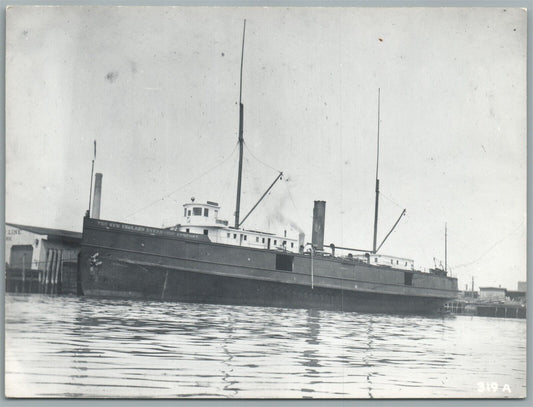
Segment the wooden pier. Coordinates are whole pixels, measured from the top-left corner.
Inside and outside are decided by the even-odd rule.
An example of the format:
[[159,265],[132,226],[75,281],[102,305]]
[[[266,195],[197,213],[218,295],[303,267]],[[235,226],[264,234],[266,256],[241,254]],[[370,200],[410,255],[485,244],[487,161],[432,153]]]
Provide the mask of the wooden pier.
[[452,301],[445,304],[445,310],[450,313],[488,317],[509,318],[513,318],[526,319],[527,309],[526,304],[518,302],[473,302],[458,300]]
[[26,267],[24,263],[21,267],[6,267],[5,273],[6,283],[6,292],[27,293],[58,294],[77,294],[77,258],[73,258],[72,252],[59,249],[48,249],[45,263],[36,265],[41,267],[36,268]]

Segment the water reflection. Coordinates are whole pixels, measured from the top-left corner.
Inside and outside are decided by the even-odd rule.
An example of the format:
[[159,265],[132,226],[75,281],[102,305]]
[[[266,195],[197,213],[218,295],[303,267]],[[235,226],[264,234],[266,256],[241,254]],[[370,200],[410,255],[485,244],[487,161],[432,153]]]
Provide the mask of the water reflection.
[[373,358],[372,350],[374,338],[373,331],[373,319],[374,318],[370,317],[367,326],[367,342],[368,346],[363,358],[364,365],[368,370],[366,377],[368,388],[368,397],[373,399],[372,390],[372,375],[376,373],[372,371],[373,364],[371,362]]
[[513,391],[511,397],[525,394],[526,321],[469,317],[435,318],[233,306],[106,300],[38,295],[8,295],[6,299],[6,393],[11,396],[36,397],[164,397],[294,398],[473,397],[503,397],[509,394],[478,394],[477,381],[508,383]]

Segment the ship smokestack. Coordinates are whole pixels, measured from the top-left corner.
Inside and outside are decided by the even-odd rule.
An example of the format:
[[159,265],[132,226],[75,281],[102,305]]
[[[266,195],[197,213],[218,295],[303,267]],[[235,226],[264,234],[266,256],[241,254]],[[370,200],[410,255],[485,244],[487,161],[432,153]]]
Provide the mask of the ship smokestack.
[[299,235],[299,250],[300,254],[303,253],[305,242],[305,234],[302,232],[300,232]]
[[313,217],[312,238],[312,243],[314,247],[318,250],[323,250],[324,238],[325,211],[325,201],[314,201]]
[[100,217],[100,208],[101,198],[102,182],[103,174],[99,173],[95,173],[95,181],[93,201],[92,216],[92,218],[99,219]]

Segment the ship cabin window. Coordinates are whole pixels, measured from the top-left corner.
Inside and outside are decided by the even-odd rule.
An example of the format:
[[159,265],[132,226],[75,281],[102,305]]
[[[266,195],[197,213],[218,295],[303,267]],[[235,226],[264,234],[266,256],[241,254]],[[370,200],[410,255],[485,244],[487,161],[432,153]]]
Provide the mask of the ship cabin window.
[[393,264],[393,259],[391,259],[391,264]]
[[291,242],[291,248],[294,248],[294,242]]
[[202,214],[202,208],[194,207],[193,210],[193,216],[201,216]]
[[375,262],[377,263],[378,262],[378,258],[376,256],[375,258]]
[[227,238],[230,238],[231,234],[228,232],[227,234]]
[[233,235],[234,240],[235,239],[237,238],[237,234],[235,232]]
[[203,232],[203,234],[207,236],[209,231],[207,230],[209,229],[204,229]]
[[247,240],[247,235],[244,235],[244,240]]
[[399,263],[399,261],[397,259],[396,262],[397,266]]
[[259,237],[256,237],[256,242],[259,242]]
[[265,239],[263,236],[262,241],[263,245],[265,243]]
[[274,245],[277,245],[277,240],[274,240]]
[[209,209],[208,208],[204,208],[204,212],[202,213],[204,213],[204,217],[208,217],[209,213]]
[[191,210],[188,210],[187,212],[187,216],[189,216],[190,218],[191,214]]
[[190,233],[190,229],[188,227],[186,230],[186,233]]
[[407,264],[409,263],[405,262],[405,266],[409,265]]
[[289,255],[281,254],[277,254],[276,257],[276,270],[279,270],[292,271],[293,261],[293,256]]
[[187,215],[187,210],[188,209],[184,208],[184,217],[188,216]]
[[285,246],[286,246],[286,241],[283,241],[282,245]]
[[412,282],[413,274],[414,273],[404,272],[404,285],[408,286],[412,286]]

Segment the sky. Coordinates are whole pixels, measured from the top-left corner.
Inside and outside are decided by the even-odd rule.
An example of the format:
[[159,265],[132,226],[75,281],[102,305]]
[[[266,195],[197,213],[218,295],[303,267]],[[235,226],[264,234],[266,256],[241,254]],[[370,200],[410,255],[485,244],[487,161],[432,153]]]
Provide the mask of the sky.
[[219,202],[222,216],[233,223],[236,189],[239,79],[243,24],[246,18],[242,99],[244,106],[244,168],[241,220],[281,170],[285,174],[246,222],[243,227],[275,232],[303,230],[310,242],[313,200],[326,200],[325,243],[365,249],[372,248],[378,123],[378,88],[380,93],[380,201],[378,243],[384,238],[404,208],[407,212],[379,252],[413,259],[422,270],[444,261],[444,228],[448,228],[448,264],[461,289],[474,278],[476,286],[500,286],[512,289],[526,278],[526,11],[514,8],[269,8],[137,7],[13,7],[7,10],[6,41],[6,222],[81,231],[83,214],[88,209],[93,141],[98,142],[94,171],[103,173],[101,215],[103,219],[160,227],[180,223],[183,204],[191,200]]

